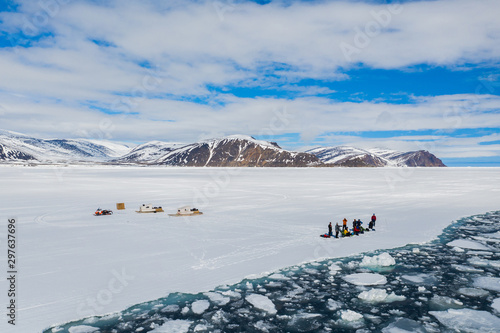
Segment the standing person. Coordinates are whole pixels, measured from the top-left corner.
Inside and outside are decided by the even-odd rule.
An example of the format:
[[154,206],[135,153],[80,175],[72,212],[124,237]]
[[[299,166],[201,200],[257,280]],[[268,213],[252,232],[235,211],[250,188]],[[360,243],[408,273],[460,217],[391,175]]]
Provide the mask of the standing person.
[[332,235],[332,223],[330,222],[328,226],[329,234],[330,238]]
[[335,230],[335,238],[338,238],[338,235],[340,231],[340,227],[338,223],[336,223]]
[[343,231],[346,230],[347,230],[347,220],[345,217],[343,220]]
[[357,226],[359,230],[360,233],[363,233],[363,229],[362,225],[363,223],[359,218],[357,221]]
[[357,220],[355,218],[352,223],[353,229],[355,228],[357,224]]
[[374,229],[376,221],[376,216],[374,212],[371,218],[371,221]]

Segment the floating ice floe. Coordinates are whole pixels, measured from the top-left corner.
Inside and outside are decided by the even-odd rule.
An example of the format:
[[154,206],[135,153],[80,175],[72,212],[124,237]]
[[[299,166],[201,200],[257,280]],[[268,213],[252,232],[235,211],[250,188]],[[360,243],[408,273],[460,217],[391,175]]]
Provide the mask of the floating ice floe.
[[279,282],[272,281],[264,285],[267,287],[274,288],[279,288],[283,286],[283,284]]
[[209,298],[211,302],[215,303],[216,305],[223,306],[230,302],[230,298],[224,296],[219,293],[215,292],[207,292],[203,294]]
[[341,311],[341,319],[348,322],[359,321],[363,319],[363,316],[360,314],[354,311],[350,310],[345,310]]
[[330,311],[334,311],[342,307],[342,303],[334,300],[332,299],[328,299],[327,306]]
[[273,302],[267,297],[262,295],[256,294],[252,294],[245,297],[246,300],[256,308],[266,312],[272,315],[276,314],[277,312],[276,308]]
[[331,275],[336,275],[338,272],[342,270],[342,269],[339,265],[335,264],[331,264],[329,267],[329,271]]
[[149,331],[151,333],[187,333],[192,323],[191,321],[183,320],[170,320],[172,321],[168,321],[161,326]]
[[72,327],[67,331],[70,333],[94,333],[99,331],[99,329],[95,327],[83,325],[81,325],[79,326]]
[[227,296],[233,298],[239,299],[241,298],[241,294],[237,292],[229,290],[227,291],[225,291],[221,293],[222,295]]
[[469,263],[475,266],[484,267],[491,267],[500,268],[500,261],[483,259],[478,257],[471,257],[473,258],[469,258],[468,261]]
[[484,297],[489,295],[489,292],[483,289],[475,288],[460,288],[458,291],[460,294],[471,297]]
[[471,255],[484,256],[491,256],[495,253],[487,251],[469,250],[468,252],[467,250],[467,255],[473,256]]
[[495,298],[497,299],[493,300],[491,307],[498,313],[500,313],[500,298]]
[[494,291],[500,292],[500,278],[492,277],[479,277],[474,280],[474,286],[476,287]]
[[463,304],[461,301],[450,298],[450,297],[436,295],[432,297],[432,298],[429,305],[432,310],[439,311],[443,311],[449,309],[458,309],[463,308]]
[[458,247],[453,247],[452,250],[456,252],[463,253],[461,252],[465,252],[466,251],[462,248]]
[[165,307],[160,311],[163,313],[174,313],[180,311],[180,307],[179,306],[174,304],[175,305],[169,305]]
[[304,268],[303,271],[304,273],[311,274],[313,275],[318,273],[318,271],[316,269],[312,268]]
[[404,316],[405,314],[406,313],[402,311],[397,309],[392,309],[388,311],[389,313],[390,314],[394,316]]
[[386,290],[384,289],[372,289],[370,290],[361,292],[358,296],[358,298],[366,302],[377,303],[390,303],[398,301],[403,301],[407,298],[404,296],[399,296],[394,293],[388,294]]
[[423,293],[427,292],[427,289],[424,287],[420,286],[419,288],[418,286],[418,292]]
[[482,236],[483,237],[490,239],[500,239],[500,230],[499,232],[483,234],[481,234],[481,236],[477,236],[477,237],[481,237]]
[[372,273],[358,273],[354,274],[348,275],[342,278],[351,284],[363,286],[378,285],[382,285],[387,283],[387,281],[386,277],[380,274]]
[[254,324],[253,323],[253,327],[257,329],[258,331],[263,332],[270,332],[268,331],[274,327],[272,325],[261,320]]
[[202,324],[198,324],[194,329],[194,332],[204,332],[208,331],[208,327],[207,326]]
[[361,263],[360,262],[360,266],[367,267],[383,267],[394,266],[396,263],[395,259],[388,253],[385,252],[381,254],[380,255],[371,257],[367,256],[364,256]]
[[470,332],[493,333],[498,333],[500,325],[500,318],[497,317],[485,311],[480,311],[469,309],[450,309],[446,311],[430,311],[429,313],[445,326],[451,329],[461,332]]
[[469,266],[456,264],[452,264],[451,267],[457,270],[463,272],[478,273],[485,272],[481,269],[479,269]]
[[192,305],[191,308],[194,314],[201,314],[205,312],[210,306],[210,302],[206,300],[197,300],[199,301],[195,301]]
[[478,242],[470,240],[462,239],[458,239],[448,243],[446,244],[451,247],[456,247],[464,249],[481,250],[491,250],[490,248]]
[[309,313],[297,313],[299,314],[292,315],[290,320],[287,325],[294,330],[292,331],[310,331],[319,328],[320,324],[317,319],[321,318],[322,316],[321,314]]
[[414,284],[427,285],[433,285],[437,283],[437,280],[435,276],[428,274],[415,274],[413,275],[402,275],[401,278],[406,281]]
[[404,318],[397,318],[396,321],[390,324],[386,327],[382,329],[382,333],[426,333],[427,331],[422,325],[415,321],[410,319]]
[[473,236],[472,238],[479,241],[494,243],[500,243],[500,239],[498,238],[491,237]]

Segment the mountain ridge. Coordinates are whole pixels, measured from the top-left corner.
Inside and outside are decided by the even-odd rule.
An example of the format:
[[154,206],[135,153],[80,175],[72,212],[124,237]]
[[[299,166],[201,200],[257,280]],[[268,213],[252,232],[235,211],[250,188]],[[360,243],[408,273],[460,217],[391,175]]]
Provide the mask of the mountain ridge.
[[234,135],[221,138],[211,139],[187,145],[171,152],[155,161],[158,165],[193,166],[203,166],[222,167],[226,166],[235,167],[298,167],[313,166],[321,164],[318,158],[311,154],[296,152],[291,152],[283,149],[275,143],[259,140],[252,137],[239,135]]
[[102,162],[107,161],[122,155],[131,148],[129,146],[103,140],[79,139],[41,139],[32,137],[19,133],[2,130],[0,132],[0,145],[4,152],[18,152],[17,154],[11,153],[4,153],[0,158],[0,160],[28,160],[40,162],[73,162],[82,161],[93,162],[91,161]]
[[427,151],[423,150],[404,152],[380,148],[364,149],[347,146],[339,146],[335,147],[318,147],[305,151],[318,157],[323,163],[341,166],[346,166],[357,162],[366,164],[366,166],[385,167],[445,167],[444,163],[434,155]]
[[282,148],[275,142],[259,140],[247,135],[233,135],[203,140],[189,144],[173,142],[152,141],[133,146],[102,140],[76,139],[39,139],[15,132],[0,130],[0,161],[4,163],[16,162],[21,163],[91,163],[152,165],[206,167],[370,167],[384,167],[445,166],[439,158],[424,150],[408,152],[401,152],[382,148],[362,149],[348,146],[326,147],[318,147],[302,152],[290,151]]

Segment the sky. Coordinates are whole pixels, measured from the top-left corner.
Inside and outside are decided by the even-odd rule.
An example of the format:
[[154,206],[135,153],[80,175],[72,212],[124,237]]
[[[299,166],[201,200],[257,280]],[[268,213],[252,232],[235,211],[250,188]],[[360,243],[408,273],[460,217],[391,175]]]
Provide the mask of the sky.
[[405,151],[425,149],[439,157],[449,166],[500,166],[500,0],[367,1],[318,1],[172,0],[168,1],[32,0],[15,1],[1,0],[0,5],[0,128],[43,138],[87,138],[139,143],[155,140],[192,143],[199,140],[235,134],[243,134],[278,143],[288,150],[303,150],[319,146],[349,145],[364,148],[378,147]]

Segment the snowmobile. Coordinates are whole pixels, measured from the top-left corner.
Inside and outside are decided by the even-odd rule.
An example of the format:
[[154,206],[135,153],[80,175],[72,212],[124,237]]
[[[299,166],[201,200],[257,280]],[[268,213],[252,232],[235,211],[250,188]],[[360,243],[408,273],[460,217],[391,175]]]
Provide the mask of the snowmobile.
[[104,210],[99,208],[95,211],[94,215],[97,216],[107,215],[111,215],[114,213],[110,210]]

